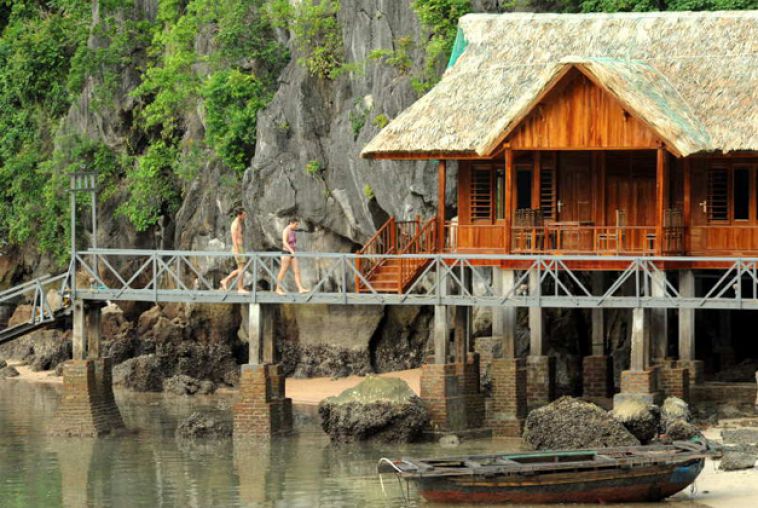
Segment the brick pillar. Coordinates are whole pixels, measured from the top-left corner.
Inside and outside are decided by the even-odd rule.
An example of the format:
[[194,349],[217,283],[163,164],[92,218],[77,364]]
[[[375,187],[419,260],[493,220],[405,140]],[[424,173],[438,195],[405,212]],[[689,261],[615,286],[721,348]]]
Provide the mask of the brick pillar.
[[547,404],[555,399],[555,358],[547,356],[530,356],[526,358],[527,368],[527,403],[530,410]]
[[636,397],[640,396],[652,403],[658,402],[658,371],[659,367],[650,365],[651,348],[650,319],[649,310],[642,308],[634,308],[633,313],[630,361],[630,369],[621,372],[621,393],[614,395],[614,403],[632,394]]
[[64,389],[57,415],[50,434],[77,437],[99,437],[124,428],[124,424],[113,395],[111,377],[112,362],[110,358],[71,360],[64,365],[63,373]]
[[689,382],[690,386],[698,384],[702,384],[704,381],[704,362],[700,360],[687,360],[681,359],[676,362],[681,367],[687,369],[689,374]]
[[590,398],[603,398],[607,397],[611,394],[612,374],[612,365],[610,361],[610,357],[602,355],[595,355],[584,357],[582,366],[583,370],[583,396]]
[[424,363],[422,367],[420,383],[420,395],[430,413],[430,426],[432,431],[444,431],[463,430],[467,428],[467,420],[465,406],[465,399],[462,388],[459,384],[459,373],[463,367],[453,363],[440,364],[436,363]]
[[494,436],[503,437],[520,437],[527,412],[527,383],[526,360],[522,358],[499,358],[492,361],[492,404],[488,420],[488,424],[492,429]]
[[460,390],[464,398],[466,425],[466,429],[478,429],[483,427],[485,418],[485,406],[484,395],[480,389],[480,358],[478,353],[468,353],[466,363],[456,363],[456,371]]
[[281,372],[281,367],[276,364],[264,364],[260,365],[242,365],[238,400],[233,406],[233,432],[235,438],[266,438],[288,434],[292,429],[292,404],[291,399],[285,397],[285,378]]
[[689,400],[690,377],[688,369],[677,361],[668,359],[661,363],[659,371],[659,377],[660,383],[659,388],[665,396],[674,396],[682,399],[686,401]]

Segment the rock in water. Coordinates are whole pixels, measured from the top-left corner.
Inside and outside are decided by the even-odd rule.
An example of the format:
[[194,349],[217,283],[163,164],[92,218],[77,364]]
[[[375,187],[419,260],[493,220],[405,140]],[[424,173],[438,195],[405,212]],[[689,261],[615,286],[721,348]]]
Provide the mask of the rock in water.
[[375,440],[385,442],[409,442],[419,438],[428,421],[428,413],[422,402],[404,381],[399,379],[369,376],[356,387],[344,391],[340,395],[323,400],[319,406],[319,413],[323,430],[328,434],[333,442],[347,442],[367,440]]
[[647,444],[657,436],[660,424],[660,411],[657,406],[648,403],[641,399],[631,398],[625,398],[616,404],[610,414],[618,421],[623,424],[628,431],[633,435],[643,444]]
[[639,440],[607,412],[596,405],[569,397],[563,397],[548,405],[531,411],[526,420],[523,440],[534,449],[574,449],[640,445]]
[[700,430],[695,426],[684,420],[674,420],[667,425],[665,434],[673,441],[685,441],[697,436],[701,435]]
[[160,392],[163,388],[163,375],[160,363],[154,354],[150,354],[132,358],[114,367],[112,377],[114,385],[118,385],[135,391],[144,392]]
[[725,471],[730,471],[753,468],[758,458],[755,454],[738,451],[726,451],[721,460],[718,468]]
[[180,439],[221,439],[230,437],[232,434],[232,422],[215,416],[198,412],[194,412],[179,424],[176,431],[176,437]]
[[2,368],[0,368],[0,379],[15,377],[19,376],[19,372],[12,366],[6,366]]

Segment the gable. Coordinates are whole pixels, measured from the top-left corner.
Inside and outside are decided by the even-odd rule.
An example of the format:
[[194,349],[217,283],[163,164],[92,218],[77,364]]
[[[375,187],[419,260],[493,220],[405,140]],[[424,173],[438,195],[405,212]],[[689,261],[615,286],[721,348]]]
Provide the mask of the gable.
[[660,144],[660,139],[653,130],[626,110],[619,101],[594,83],[574,67],[536,104],[526,116],[511,132],[505,140],[512,149],[540,149],[563,150],[599,149],[654,149]]

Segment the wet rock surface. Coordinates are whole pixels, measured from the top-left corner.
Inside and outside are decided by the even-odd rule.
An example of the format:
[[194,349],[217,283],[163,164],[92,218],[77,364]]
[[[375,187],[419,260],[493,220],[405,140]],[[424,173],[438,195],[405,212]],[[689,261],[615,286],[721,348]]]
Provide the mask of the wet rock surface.
[[12,366],[6,366],[1,368],[0,369],[0,379],[16,377],[19,376],[19,372]]
[[626,429],[639,440],[641,444],[646,444],[653,440],[658,434],[660,423],[660,409],[656,406],[648,403],[641,399],[629,398],[625,398],[615,405],[613,409],[610,413],[616,420],[623,424]]
[[160,361],[154,354],[150,354],[129,359],[113,367],[112,376],[114,386],[120,386],[134,391],[143,392],[159,392],[163,390],[163,384],[164,374],[161,368]]
[[725,451],[718,468],[725,471],[733,471],[753,468],[758,460],[758,454],[754,453],[748,453],[741,451]]
[[356,441],[407,442],[418,440],[428,421],[428,413],[422,402],[403,380],[370,376],[357,386],[344,392],[338,396],[327,398],[319,404],[319,414],[322,428],[336,444]]
[[39,371],[55,369],[60,364],[72,358],[71,330],[64,331],[56,329],[44,329],[35,331],[20,338],[0,346],[0,353],[6,358],[21,361],[29,365],[33,371]]
[[530,412],[525,423],[525,429],[522,437],[525,443],[535,450],[550,449],[573,449],[639,445],[640,441],[608,413],[597,405],[569,397],[563,397],[551,403]]
[[175,434],[177,439],[184,440],[208,439],[212,440],[229,438],[232,434],[232,422],[217,415],[213,415],[199,412],[193,412],[190,416],[183,420],[178,426]]
[[215,392],[216,386],[212,381],[204,380],[201,381],[186,375],[177,375],[163,380],[163,391],[177,395],[207,395]]

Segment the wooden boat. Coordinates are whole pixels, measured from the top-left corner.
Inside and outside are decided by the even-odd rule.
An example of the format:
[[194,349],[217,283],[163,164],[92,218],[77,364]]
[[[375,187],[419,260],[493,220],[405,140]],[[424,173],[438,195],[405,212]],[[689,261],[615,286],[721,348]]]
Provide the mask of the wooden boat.
[[702,470],[705,458],[713,454],[705,442],[675,442],[670,445],[654,445],[594,450],[550,451],[527,453],[482,455],[428,459],[404,458],[400,460],[381,459],[378,467],[379,473],[393,472],[403,479],[415,482],[419,492],[427,501],[455,503],[514,503],[525,504],[630,502],[659,501],[680,491],[693,483]]

